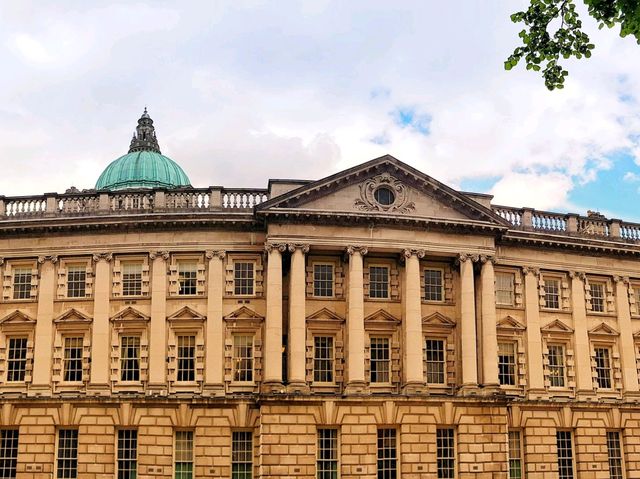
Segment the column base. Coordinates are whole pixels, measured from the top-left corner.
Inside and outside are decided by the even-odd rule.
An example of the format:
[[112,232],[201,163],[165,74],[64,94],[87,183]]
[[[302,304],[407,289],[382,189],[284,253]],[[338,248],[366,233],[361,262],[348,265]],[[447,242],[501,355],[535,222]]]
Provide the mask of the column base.
[[261,388],[261,394],[286,394],[286,389],[281,381],[267,381],[262,383]]
[[52,389],[50,385],[37,385],[32,384],[29,387],[27,394],[28,397],[52,397]]
[[302,394],[309,393],[310,389],[306,382],[299,381],[295,381],[289,383],[286,387],[286,392],[289,394]]
[[361,395],[368,394],[369,390],[365,381],[351,381],[347,383],[347,384],[344,390],[344,395]]
[[423,382],[417,381],[408,382],[403,385],[402,389],[402,393],[406,395],[421,395],[426,394],[428,390],[426,386]]
[[106,383],[91,383],[86,387],[86,392],[88,396],[111,396],[111,388],[110,384]]
[[204,384],[202,395],[206,397],[223,397],[225,394],[225,389],[224,384]]
[[458,394],[462,396],[480,396],[481,394],[478,384],[474,383],[469,383],[461,386],[458,391]]

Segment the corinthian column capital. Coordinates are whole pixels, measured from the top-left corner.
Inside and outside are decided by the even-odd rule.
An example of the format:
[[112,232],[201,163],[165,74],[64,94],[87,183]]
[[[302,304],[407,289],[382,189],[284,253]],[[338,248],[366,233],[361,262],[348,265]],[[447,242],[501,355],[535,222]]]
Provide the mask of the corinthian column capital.
[[226,251],[222,250],[216,250],[218,251],[213,250],[209,250],[205,252],[206,259],[210,259],[217,258],[221,260],[223,260],[226,256]]
[[167,251],[153,251],[148,253],[151,260],[155,260],[156,258],[160,258],[164,260],[168,260],[171,254]]
[[496,260],[495,256],[491,255],[480,255],[479,257],[479,261],[481,264],[490,263],[494,265],[495,265],[496,261]]
[[577,279],[584,282],[585,280],[586,282],[586,274],[585,272],[575,271],[570,271],[569,273],[569,277],[573,279]]
[[38,257],[37,262],[42,265],[45,261],[49,261],[54,264],[58,262],[58,256],[56,255],[43,255]]
[[94,253],[92,256],[93,261],[97,263],[97,262],[102,261],[109,262],[113,259],[113,254],[108,252],[102,252],[100,253]]
[[269,253],[274,250],[276,250],[280,252],[281,253],[285,252],[287,248],[287,244],[285,243],[266,243],[265,246],[265,250],[268,254]]
[[352,255],[357,252],[358,252],[363,256],[367,254],[369,249],[365,246],[352,245],[348,245],[346,249],[347,254],[351,256]]
[[288,243],[288,250],[290,253],[294,253],[297,249],[301,249],[302,253],[306,254],[309,252],[310,246],[309,244],[290,243],[289,245]]
[[532,266],[522,266],[522,271],[525,276],[530,274],[533,276],[538,277],[540,273],[540,269]]
[[410,257],[415,255],[418,259],[422,259],[425,255],[425,250],[417,249],[403,249],[402,252],[402,257],[406,259],[409,259]]

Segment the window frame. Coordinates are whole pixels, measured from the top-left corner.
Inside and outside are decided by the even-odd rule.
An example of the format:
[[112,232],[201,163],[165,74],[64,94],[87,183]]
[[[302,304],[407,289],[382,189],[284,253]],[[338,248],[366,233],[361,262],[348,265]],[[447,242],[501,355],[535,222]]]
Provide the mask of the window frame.
[[[70,261],[65,262],[65,284],[66,288],[65,290],[66,298],[72,300],[88,298],[87,291],[87,281],[89,274],[86,262],[83,263]],[[79,273],[79,272],[83,273],[83,280],[78,280],[70,278],[72,273]],[[71,285],[78,285],[77,294],[71,294],[72,290]]]
[[[139,334],[128,332],[121,332],[119,336],[118,346],[120,350],[118,370],[119,379],[119,383],[124,384],[140,384],[142,379],[141,355],[142,351],[142,335],[138,333]],[[137,339],[137,356],[134,358],[124,357],[123,351],[125,347],[124,340],[125,339]],[[124,379],[124,375],[125,371],[136,371],[128,368],[126,370],[123,366],[125,361],[137,361],[137,378],[138,379]]]
[[[508,432],[508,446],[507,450],[508,458],[508,475],[509,479],[524,479],[524,464],[523,431],[520,429],[510,429]],[[517,438],[518,447],[517,456],[512,454],[514,452],[512,446],[512,434]],[[511,464],[517,461],[519,470],[519,476],[512,475],[513,468]]]
[[[32,294],[34,278],[34,264],[31,262],[18,262],[10,264],[11,282],[11,301],[33,301],[37,300],[37,295]],[[29,282],[16,283],[17,270],[28,271]],[[22,297],[22,295],[16,295],[18,290],[17,285],[19,284],[25,287],[25,292],[26,296]],[[22,274],[26,276],[27,272]]]
[[[551,341],[546,343],[548,362],[548,369],[549,387],[552,389],[567,389],[568,385],[567,362],[567,346],[565,343],[557,341]],[[551,365],[551,348],[561,348],[561,355],[562,365]],[[553,385],[553,379],[559,377],[556,375],[552,375],[552,368],[562,368],[562,385]]]
[[[178,287],[177,296],[182,297],[193,297],[198,296],[198,259],[194,258],[176,258],[175,265],[176,263],[176,275]],[[189,285],[189,291],[193,290],[193,292],[183,292],[183,284],[187,282],[185,281],[194,282]],[[193,265],[193,270],[187,271],[181,269],[187,265]],[[191,277],[184,277],[182,276],[187,273],[194,275]]]
[[[9,470],[9,475],[5,476],[8,478],[15,478],[17,475],[17,469],[19,456],[20,438],[19,428],[14,427],[8,427],[4,428],[0,428],[0,471]],[[9,448],[5,448],[5,442],[9,433],[16,436],[10,439],[12,442]],[[3,455],[8,451],[12,452],[12,455]]]
[[[175,355],[176,364],[175,375],[175,382],[180,385],[188,385],[196,383],[197,369],[197,332],[179,331],[175,333],[176,354]],[[189,357],[180,355],[181,349],[186,347],[188,347],[193,351],[193,355]],[[192,375],[189,374],[190,370],[181,368],[181,361],[189,361],[193,366],[191,371]],[[194,341],[187,346],[181,346],[180,343],[181,338],[192,338]],[[181,379],[181,371],[186,372],[191,379]]]
[[[138,428],[117,428],[115,436],[116,447],[115,450],[115,474],[117,479],[136,479],[138,476],[138,467],[139,453],[138,454],[139,439]],[[120,459],[120,455],[121,433],[134,433],[135,439],[135,459],[127,458]],[[121,461],[123,462],[127,461],[134,464],[134,469],[129,468],[123,471],[120,470]],[[123,438],[122,442],[129,440],[130,441],[133,439],[129,438]],[[128,475],[121,474],[121,472],[125,473],[128,472]],[[127,451],[132,451],[130,447]]]
[[[25,334],[7,334],[5,338],[6,350],[6,368],[5,379],[7,383],[14,384],[24,384],[26,381],[26,377],[29,364],[29,335]],[[20,351],[24,351],[24,358],[11,358],[11,342],[18,340],[24,341],[24,348],[20,348]],[[17,373],[21,373],[21,379],[10,379],[11,373],[16,371],[12,371],[11,365],[17,362],[23,364],[23,368],[18,369]]]
[[[424,351],[423,365],[425,377],[425,382],[428,386],[435,387],[447,387],[448,383],[447,378],[447,338],[445,337],[428,335],[423,335]],[[429,364],[427,343],[430,341],[442,342],[442,370],[443,382],[429,382],[429,375],[428,366]],[[436,363],[435,361],[431,361],[431,363]]]
[[[422,292],[422,300],[426,303],[432,303],[441,304],[446,302],[445,293],[445,269],[442,267],[436,267],[429,265],[424,265],[422,268],[423,283],[424,283]],[[427,271],[436,271],[440,273],[440,288],[439,292],[440,296],[440,299],[431,299],[427,298]]]
[[[243,429],[232,430],[230,451],[231,455],[231,479],[249,479],[253,479],[254,475],[255,459],[255,434],[253,430]],[[235,440],[236,434],[246,434],[250,439],[249,448],[238,451],[234,454],[234,445],[240,442]],[[250,461],[234,461],[234,455],[246,454],[248,451],[250,454]],[[239,465],[244,465],[245,468],[248,463],[248,466],[249,477],[247,478],[247,470],[237,472],[238,476],[235,475],[234,468],[234,462]],[[247,443],[246,439],[243,439],[243,443]]]
[[[369,356],[370,366],[369,383],[373,386],[390,386],[392,383],[392,336],[388,335],[374,334],[369,334]],[[372,347],[373,341],[386,340],[387,359],[376,359],[376,364],[381,363],[386,363],[387,365],[386,371],[387,379],[386,381],[373,380],[374,369],[373,367],[374,361],[372,352],[374,347]],[[385,371],[376,371],[376,374],[380,374]]]
[[[369,280],[368,291],[368,299],[376,301],[387,301],[391,300],[391,265],[387,263],[371,262],[367,264]],[[385,285],[386,283],[386,296],[372,296],[372,285],[374,284],[372,272],[373,267],[374,268],[386,269],[386,282],[376,281],[376,284]]]
[[[558,429],[556,432],[556,449],[558,469],[558,479],[572,479],[576,478],[575,446],[574,443],[574,434],[572,430],[562,429]],[[569,444],[570,448],[569,450],[571,454],[570,458],[560,455],[560,434],[568,434]],[[570,459],[570,475],[562,475],[562,471],[561,460],[567,461],[565,460]],[[561,440],[566,441],[566,437]],[[567,448],[562,449],[567,451]]]
[[[341,466],[340,460],[341,456],[340,443],[340,430],[336,427],[317,427],[316,432],[316,479],[339,479]],[[321,451],[326,449],[321,448],[321,441],[333,441],[334,438],[321,438],[321,431],[331,431],[335,433],[335,448],[330,448],[329,451],[335,451],[335,458],[326,459],[321,457]],[[321,463],[323,464],[328,463],[331,467],[335,463],[335,470],[332,467],[329,469],[325,468],[321,468]]]
[[[542,274],[542,279],[544,291],[544,304],[543,308],[548,310],[557,311],[562,310],[562,285],[563,279],[559,276],[546,274]],[[547,282],[553,282],[557,283],[557,289],[554,293],[550,293],[548,290]],[[557,302],[557,306],[550,305],[550,297],[554,298]]]
[[[243,298],[256,297],[256,278],[257,274],[256,267],[256,260],[242,257],[240,258],[233,258],[232,263],[232,280],[233,284],[232,289],[234,297]],[[240,264],[251,264],[251,278],[238,278],[237,275],[238,272],[236,268]],[[238,287],[237,280],[251,280],[251,293],[238,293]]]
[[[606,314],[609,312],[607,306],[607,281],[598,279],[588,279],[588,289],[590,297],[590,302],[589,300],[590,308],[588,312],[598,314]],[[602,295],[596,297],[594,294],[594,286],[601,288]],[[594,308],[594,298],[598,299],[599,309]]]
[[[622,431],[618,430],[606,430],[607,446],[607,450],[609,469],[609,475],[610,479],[625,479],[627,474],[625,460],[623,436]],[[612,434],[615,434],[615,442],[617,442],[617,450],[619,455],[615,457],[612,455],[612,447],[611,440]],[[612,470],[616,467],[619,471],[619,475]],[[616,466],[611,463],[618,460],[618,465]]]
[[[232,384],[247,385],[251,385],[255,384],[255,358],[255,334],[248,332],[234,332],[232,335],[232,376],[233,374]],[[241,371],[237,367],[239,356],[236,355],[236,350],[237,346],[236,341],[239,338],[251,338],[250,350],[251,356],[249,357],[242,357],[241,360],[246,361],[250,361],[251,369],[242,369],[242,371],[250,371],[251,379],[247,380],[241,380],[237,379],[237,373]]]
[[[311,297],[319,299],[336,299],[336,266],[335,262],[329,261],[315,260],[311,260],[312,278],[312,283],[311,287],[312,291]],[[320,295],[316,294],[317,289],[316,286],[316,281],[323,281],[331,283],[331,295]],[[321,266],[330,267],[331,271],[331,279],[329,280],[316,279],[316,266]]]
[[[145,296],[143,292],[144,261],[140,259],[141,260],[130,259],[120,259],[120,275],[121,293],[121,297],[126,298],[134,298],[141,297]],[[131,274],[124,272],[126,268],[134,265],[139,267],[139,287],[134,288],[136,291],[139,290],[139,292],[131,294],[127,294],[125,286],[129,280],[128,281],[125,277],[126,274]]]
[[[613,391],[615,387],[613,360],[613,346],[609,344],[595,343],[592,346],[595,376],[595,381],[597,384],[597,389],[605,391]],[[598,351],[606,351],[607,355],[606,362],[609,363],[605,366],[600,366],[598,363]],[[607,377],[601,377],[599,373],[602,371],[607,371]],[[608,380],[608,386],[601,386],[601,382],[604,382]]]
[[[496,306],[501,307],[515,307],[516,303],[516,273],[512,271],[508,271],[496,270],[494,280],[495,278],[495,296]],[[498,288],[498,277],[503,277],[507,276],[511,278],[511,289],[507,292],[509,292],[511,296],[511,300],[509,303],[499,302],[499,292],[503,292],[507,290]]]
[[[56,433],[55,456],[55,472],[54,472],[56,479],[69,479],[67,478],[76,479],[78,476],[78,454],[79,432],[77,428],[62,427],[57,429]],[[75,448],[70,450],[72,451],[71,457],[67,457],[61,458],[60,455],[62,443],[63,440],[71,441],[71,442],[75,441]],[[60,474],[61,466],[61,461],[63,461],[62,470],[66,469],[64,461],[68,461],[72,464],[76,464],[70,466],[71,471],[75,470],[75,475],[70,475]],[[63,439],[61,433],[64,432],[75,432],[75,437]],[[70,448],[64,447],[65,450]]]
[[[498,346],[497,350],[498,356],[498,379],[500,387],[515,388],[519,387],[518,360],[518,341],[514,339],[506,339],[498,338]],[[508,344],[513,346],[513,370],[509,377],[513,377],[513,384],[503,383],[501,379],[504,375],[501,373],[500,366],[501,353],[500,348],[500,344]]]
[[[314,332],[312,333],[313,349],[313,365],[312,369],[313,375],[312,384],[318,386],[332,386],[336,384],[336,339],[334,334]],[[327,369],[330,373],[331,377],[331,381],[321,381],[316,379],[316,372],[319,371],[316,367],[317,361],[324,361],[329,362],[331,366],[330,371]],[[324,348],[330,350],[330,358],[318,358],[316,354],[318,347],[316,340],[319,338],[331,339],[331,344],[330,348]],[[319,372],[325,371],[323,370]]]
[[[62,375],[61,384],[77,384],[82,383],[86,380],[84,372],[84,358],[85,338],[85,334],[71,333],[62,334],[62,366],[61,377]],[[72,340],[79,340],[80,342],[79,347],[77,344],[72,348],[80,351],[80,357],[67,357],[68,342]],[[68,364],[72,362],[80,365],[79,371],[80,379],[67,379],[69,373],[75,372],[77,375],[78,368],[68,369]]]
[[[195,475],[195,431],[192,429],[175,429],[173,436],[174,441],[173,442],[173,478],[178,479],[194,479]],[[190,461],[178,461],[178,434],[183,434],[188,432],[191,436],[188,440],[191,446],[188,452],[190,457]],[[178,463],[183,463],[191,465],[190,475],[187,477],[184,472],[178,473]]]
[[[396,427],[390,426],[377,426],[376,445],[376,463],[377,479],[398,479],[400,476],[400,461],[398,452],[399,448],[398,431]],[[384,444],[385,439],[393,439],[393,446],[386,447]],[[394,432],[388,438],[380,435],[385,432]],[[388,450],[393,450],[393,456],[384,454]],[[381,449],[381,440],[383,442],[383,446]],[[386,463],[388,460],[389,464],[388,468]],[[389,471],[389,473],[385,475],[385,471]],[[381,460],[382,462],[382,469],[381,466]]]
[[[456,476],[458,471],[457,456],[457,439],[456,428],[449,426],[441,426],[436,428],[436,477],[439,479],[454,479]],[[450,448],[440,447],[440,440],[445,440],[450,441]],[[450,433],[451,437],[442,438],[438,435],[442,432]],[[450,453],[445,456],[441,456],[440,453],[443,449]],[[445,460],[453,463],[452,471],[450,465],[444,465]]]

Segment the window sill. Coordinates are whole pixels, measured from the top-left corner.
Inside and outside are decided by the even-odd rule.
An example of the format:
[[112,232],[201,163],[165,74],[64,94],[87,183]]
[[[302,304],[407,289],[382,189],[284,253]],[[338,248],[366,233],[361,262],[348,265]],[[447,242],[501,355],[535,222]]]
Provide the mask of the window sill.
[[572,310],[570,309],[563,309],[561,308],[557,309],[544,307],[540,307],[538,311],[543,312],[557,314],[572,314]]
[[602,312],[588,311],[586,312],[587,316],[602,317],[617,318],[617,314],[614,312]]
[[325,297],[315,296],[307,296],[306,300],[317,301],[342,301],[346,298],[342,297],[330,296]]
[[455,303],[451,301],[441,301],[429,300],[421,299],[421,303],[424,305],[445,306],[455,306]]
[[[504,309],[521,311],[525,310],[525,306],[518,306],[514,305],[500,304],[496,303],[496,309]],[[557,311],[559,310],[555,310],[553,311]]]
[[87,296],[83,297],[74,297],[72,298],[68,297],[62,298],[58,298],[54,299],[54,303],[71,302],[93,302],[95,298],[91,297],[85,297]]

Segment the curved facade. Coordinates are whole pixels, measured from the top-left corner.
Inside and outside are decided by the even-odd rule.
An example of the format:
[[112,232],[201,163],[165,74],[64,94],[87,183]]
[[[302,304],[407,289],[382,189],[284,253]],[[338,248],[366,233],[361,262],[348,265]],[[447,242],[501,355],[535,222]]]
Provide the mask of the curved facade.
[[268,189],[156,189],[0,198],[0,272],[4,281],[0,306],[0,456],[4,477],[131,478],[135,477],[380,478],[454,477],[459,478],[636,477],[640,472],[640,386],[640,225],[595,215],[583,216],[492,205],[490,196],[457,191],[387,155],[318,181],[270,180]]

